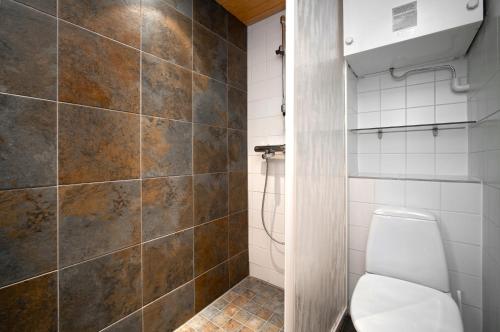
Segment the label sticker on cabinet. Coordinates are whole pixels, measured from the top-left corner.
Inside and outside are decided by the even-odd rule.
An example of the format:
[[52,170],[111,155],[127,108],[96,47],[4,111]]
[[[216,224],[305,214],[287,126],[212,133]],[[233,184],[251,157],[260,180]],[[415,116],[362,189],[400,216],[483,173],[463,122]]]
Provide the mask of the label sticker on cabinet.
[[393,28],[393,32],[405,29],[412,27],[417,26],[417,1],[415,1],[396,7],[392,8]]

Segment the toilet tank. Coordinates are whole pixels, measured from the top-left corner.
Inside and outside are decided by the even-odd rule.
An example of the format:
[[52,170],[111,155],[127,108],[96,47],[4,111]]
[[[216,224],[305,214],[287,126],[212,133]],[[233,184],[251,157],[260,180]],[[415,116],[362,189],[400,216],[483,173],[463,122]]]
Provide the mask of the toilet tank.
[[374,212],[369,232],[366,256],[366,271],[371,273],[396,278],[420,284],[445,292],[450,292],[448,270],[443,245],[436,219],[433,215],[425,211],[402,208],[382,208]]

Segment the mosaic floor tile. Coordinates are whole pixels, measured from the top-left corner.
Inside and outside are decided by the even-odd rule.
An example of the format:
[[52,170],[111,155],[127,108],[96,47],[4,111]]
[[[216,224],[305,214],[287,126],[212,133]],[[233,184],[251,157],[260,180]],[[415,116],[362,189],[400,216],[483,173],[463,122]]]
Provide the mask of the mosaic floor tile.
[[177,332],[204,332],[208,331],[245,332],[276,332],[283,331],[284,313],[284,291],[261,280],[251,277],[247,277],[217,299],[189,321],[178,329]]

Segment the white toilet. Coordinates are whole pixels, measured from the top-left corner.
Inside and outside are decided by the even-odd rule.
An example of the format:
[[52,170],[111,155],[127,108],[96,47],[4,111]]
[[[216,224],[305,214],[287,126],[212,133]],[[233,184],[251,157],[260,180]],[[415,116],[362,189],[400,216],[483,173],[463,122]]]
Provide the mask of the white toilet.
[[450,294],[449,277],[443,245],[436,219],[433,215],[424,211],[402,208],[385,208],[374,211],[369,233],[366,254],[366,273],[359,280],[352,294],[350,313],[355,329],[360,332],[464,332],[459,309]]

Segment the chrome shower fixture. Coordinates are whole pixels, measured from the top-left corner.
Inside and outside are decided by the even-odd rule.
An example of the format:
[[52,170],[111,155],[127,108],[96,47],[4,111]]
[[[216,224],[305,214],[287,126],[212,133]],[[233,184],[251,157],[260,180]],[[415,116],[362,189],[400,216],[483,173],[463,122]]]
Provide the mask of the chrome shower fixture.
[[255,146],[254,149],[255,152],[263,152],[262,157],[265,161],[266,166],[265,169],[265,179],[263,191],[261,210],[261,221],[264,229],[267,234],[271,240],[281,245],[285,245],[285,242],[279,240],[274,237],[267,227],[264,216],[264,211],[266,195],[268,179],[269,166],[270,160],[274,157],[276,153],[285,153],[285,144],[281,145],[275,145]]
[[282,145],[275,145],[255,146],[253,151],[258,152],[263,152],[262,157],[262,158],[267,160],[268,159],[274,157],[276,153],[285,153],[285,146],[284,144]]

